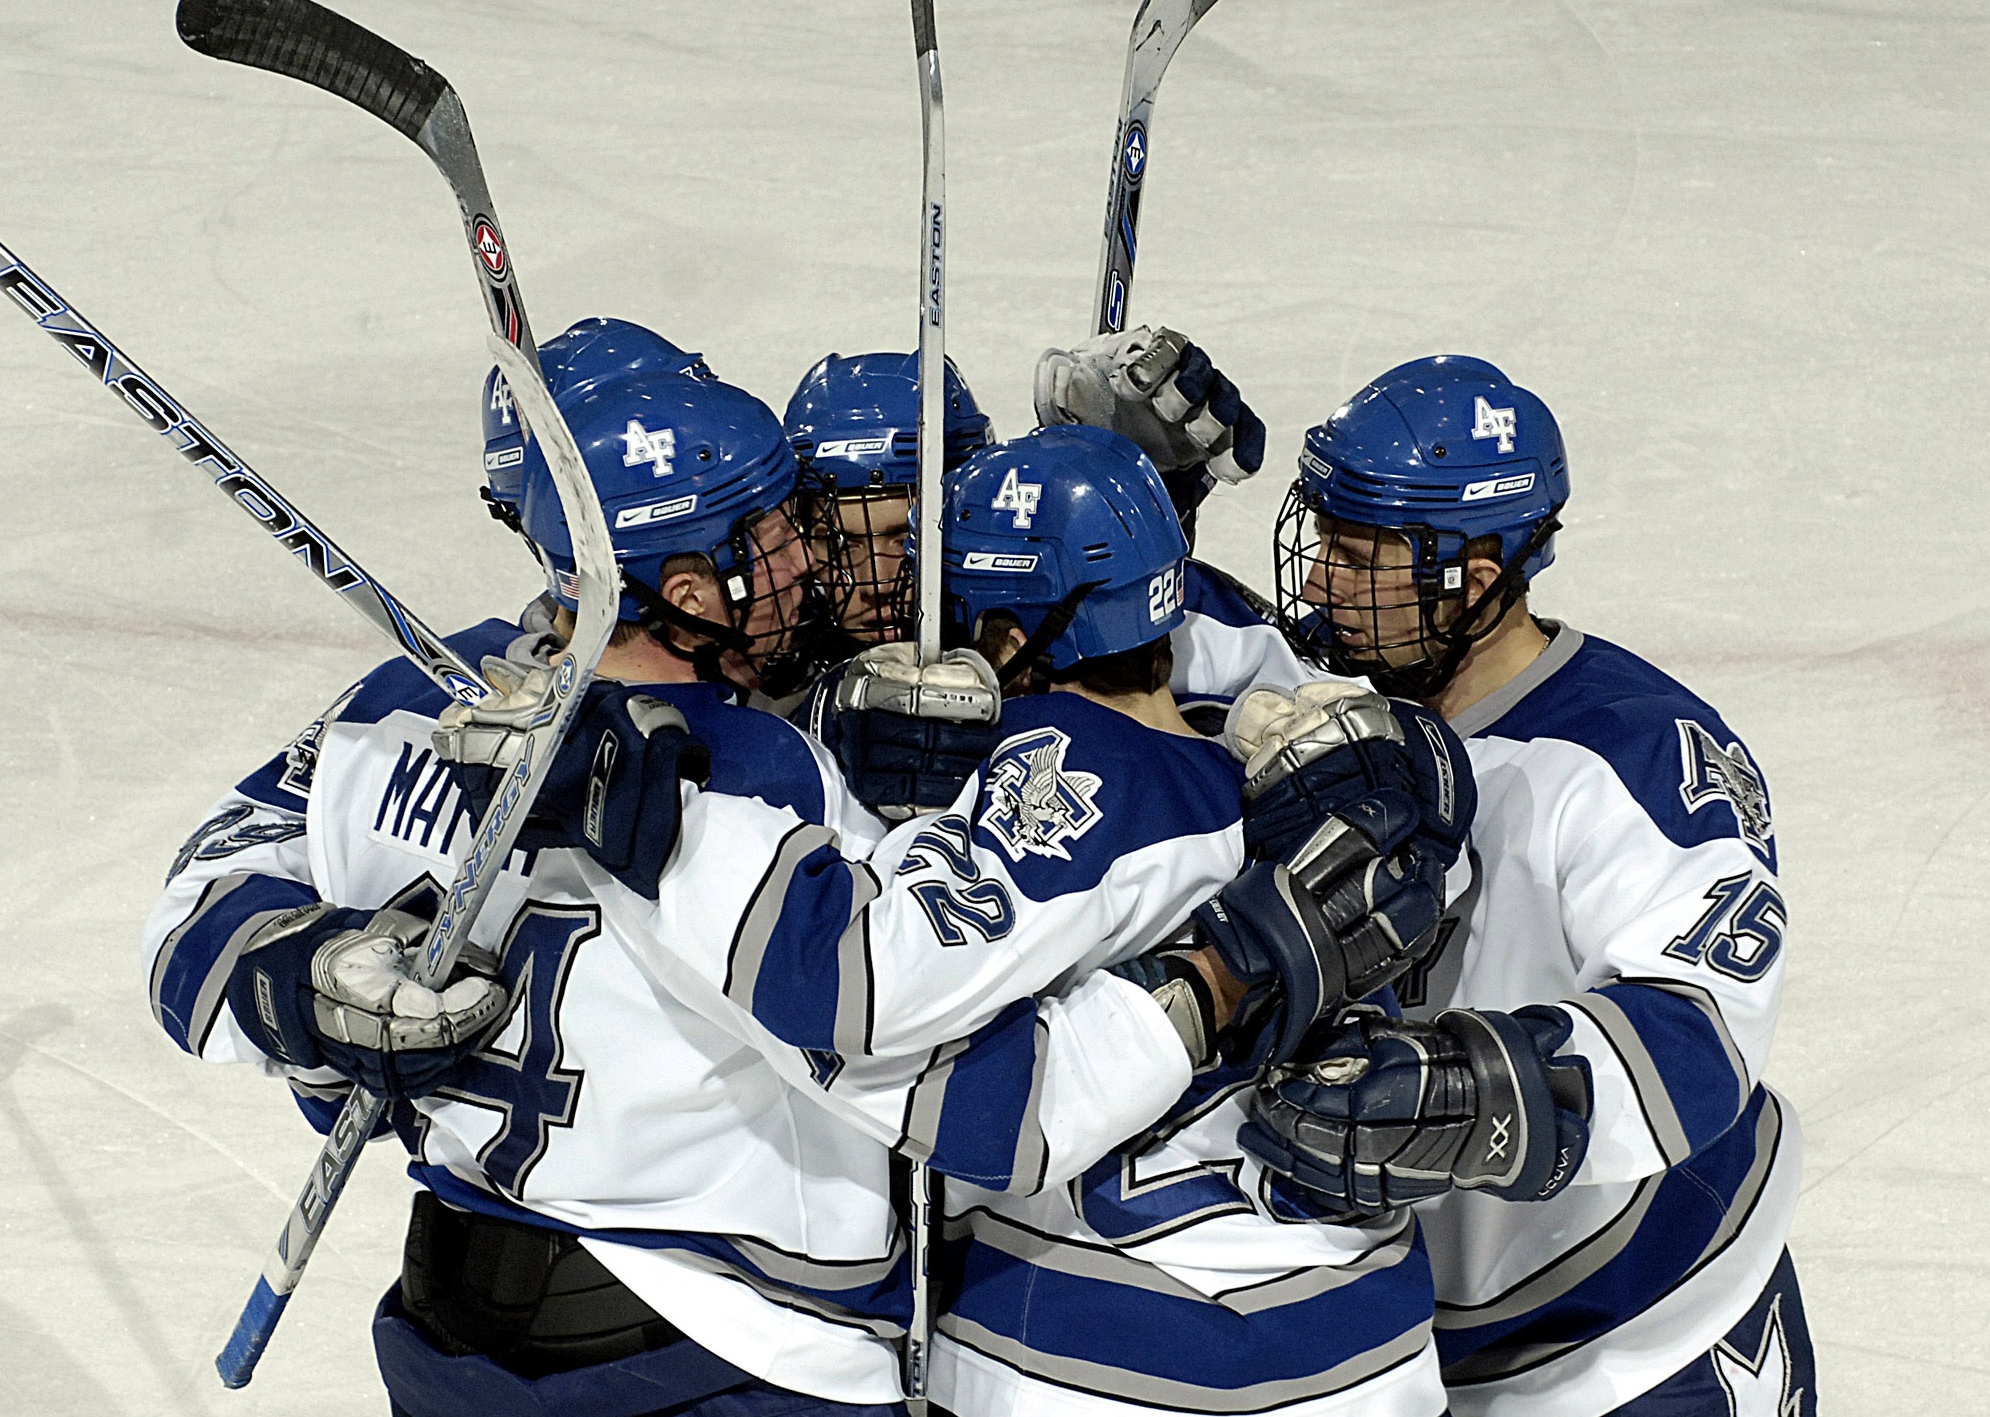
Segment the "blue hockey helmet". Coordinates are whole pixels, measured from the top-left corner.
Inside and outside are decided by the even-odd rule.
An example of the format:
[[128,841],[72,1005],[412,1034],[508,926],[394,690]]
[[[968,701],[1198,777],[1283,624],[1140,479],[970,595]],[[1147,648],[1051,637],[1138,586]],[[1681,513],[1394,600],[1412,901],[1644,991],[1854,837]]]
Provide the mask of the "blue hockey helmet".
[[[709,655],[684,652],[707,677],[718,677],[716,655],[732,649],[757,666],[788,649],[800,623],[812,573],[809,546],[792,506],[797,466],[772,409],[743,390],[709,377],[647,371],[586,381],[561,393],[556,400],[576,439],[604,511],[625,584],[619,618],[646,626],[667,648],[679,649],[672,629],[702,638]],[[571,541],[553,478],[536,443],[528,444],[522,521],[551,570],[554,596],[570,610],[578,604]],[[661,596],[665,561],[683,554],[704,558],[718,583],[726,615],[724,623],[691,616]]]
[[[1542,400],[1485,360],[1450,354],[1410,361],[1378,377],[1306,435],[1298,472],[1280,516],[1275,543],[1281,620],[1301,646],[1324,654],[1339,672],[1369,675],[1386,692],[1430,698],[1448,683],[1472,643],[1490,632],[1536,574],[1553,562],[1557,514],[1570,493],[1564,448],[1557,422]],[[1469,560],[1497,560],[1500,575],[1470,606]],[[1415,628],[1386,628],[1361,618],[1415,607]],[[1408,588],[1394,605],[1375,589],[1387,572],[1407,573]],[[1329,584],[1337,574],[1346,588],[1331,611]],[[1379,553],[1385,539],[1401,544],[1397,552]],[[1352,585],[1357,570],[1370,578],[1365,588]],[[1353,548],[1350,538],[1366,538],[1368,549]]]
[[[686,351],[652,331],[626,320],[589,316],[539,346],[540,363],[554,397],[626,374],[645,372],[680,373],[705,380],[713,377],[701,354]],[[485,497],[494,517],[522,531],[518,507],[524,491],[525,440],[513,406],[513,399],[500,371],[494,366],[484,381],[482,419],[485,444],[484,464],[487,486]]]
[[1168,635],[1184,621],[1186,542],[1161,475],[1133,442],[1106,429],[1059,424],[983,449],[947,478],[943,507],[945,636],[951,644],[973,643],[988,612],[1013,613],[1029,642],[1002,674],[1007,683],[1042,656],[1054,673],[1082,661],[1135,649]]
[[[917,476],[918,362],[916,354],[873,353],[847,357],[831,353],[816,364],[801,380],[788,404],[783,425],[806,475],[813,473],[823,490],[855,491],[915,485]],[[951,469],[993,439],[992,427],[951,359],[945,365],[944,465]]]

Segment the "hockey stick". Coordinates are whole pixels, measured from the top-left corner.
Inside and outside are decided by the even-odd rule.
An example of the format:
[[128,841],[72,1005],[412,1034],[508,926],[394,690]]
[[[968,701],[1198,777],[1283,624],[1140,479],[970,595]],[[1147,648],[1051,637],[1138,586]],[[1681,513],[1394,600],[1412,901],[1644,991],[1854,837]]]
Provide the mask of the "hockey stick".
[[[923,152],[919,321],[916,517],[917,572],[916,633],[919,664],[937,664],[941,656],[942,530],[941,512],[945,423],[945,149],[944,108],[933,0],[910,0],[913,36],[920,81]],[[912,1164],[909,1188],[912,1313],[905,1340],[903,1372],[907,1417],[926,1417],[933,1315],[930,1264],[934,1178],[925,1163]]]
[[1095,334],[1123,331],[1136,253],[1141,192],[1150,154],[1151,111],[1166,68],[1191,29],[1218,0],[1143,0],[1129,35],[1126,67],[1112,162],[1094,310]]
[[[446,893],[414,974],[431,986],[447,977],[473,921],[502,869],[615,626],[621,586],[606,523],[573,437],[547,391],[463,107],[444,78],[383,39],[306,0],[182,0],[177,21],[182,39],[202,54],[299,78],[349,100],[413,139],[428,154],[456,194],[492,326],[492,346],[511,392],[542,444],[572,536],[580,593],[575,632],[520,740],[519,750]],[[366,1140],[384,1112],[384,1102],[354,1088],[216,1366],[226,1387],[247,1384]]]
[[65,301],[16,255],[0,244],[0,289],[142,420],[191,463],[210,474],[215,486],[261,525],[284,548],[386,636],[445,693],[465,703],[477,703],[491,691],[482,676],[325,534]]

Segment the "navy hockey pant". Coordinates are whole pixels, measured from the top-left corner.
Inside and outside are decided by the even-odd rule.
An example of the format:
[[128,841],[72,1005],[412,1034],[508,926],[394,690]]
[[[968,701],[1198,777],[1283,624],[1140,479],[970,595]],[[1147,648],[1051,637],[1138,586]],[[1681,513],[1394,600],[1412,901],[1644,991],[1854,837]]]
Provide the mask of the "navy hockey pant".
[[439,1350],[404,1316],[397,1284],[377,1307],[373,1327],[376,1354],[395,1417],[903,1417],[902,1405],[850,1405],[808,1396],[758,1381],[688,1339],[616,1361],[578,1368],[535,1379],[519,1376],[482,1355],[452,1356]]

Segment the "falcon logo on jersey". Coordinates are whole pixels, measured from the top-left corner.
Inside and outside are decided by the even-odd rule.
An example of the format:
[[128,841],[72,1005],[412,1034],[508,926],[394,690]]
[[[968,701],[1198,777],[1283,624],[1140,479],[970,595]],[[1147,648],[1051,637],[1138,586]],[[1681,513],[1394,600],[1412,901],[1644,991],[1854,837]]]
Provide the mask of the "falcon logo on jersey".
[[1679,719],[1677,725],[1680,733],[1684,778],[1679,791],[1689,814],[1713,800],[1729,802],[1742,835],[1751,846],[1765,855],[1770,851],[1773,827],[1765,782],[1744,746],[1738,740],[1723,748],[1707,729],[1693,720]]
[[1006,511],[1013,514],[1012,526],[1016,529],[1028,529],[1041,498],[1042,483],[1021,483],[1018,471],[1012,469],[1007,474],[990,506],[993,511]]
[[652,434],[639,420],[630,419],[622,436],[626,449],[623,461],[625,467],[634,467],[646,462],[652,464],[655,477],[671,474],[676,450],[674,430],[665,427]]
[[1065,770],[1064,759],[1071,739],[1056,728],[1042,728],[1010,739],[999,747],[988,767],[985,788],[986,804],[978,821],[1017,863],[1032,854],[1069,861],[1068,843],[1084,836],[1105,816],[1094,800],[1103,780],[1093,773]]
[[1771,1302],[1756,1352],[1751,1358],[1731,1345],[1732,1332],[1714,1345],[1711,1353],[1715,1374],[1727,1398],[1730,1417],[1799,1417],[1805,1392],[1801,1385],[1792,1390],[1793,1362],[1778,1294]]
[[1499,453],[1511,453],[1514,449],[1514,440],[1516,433],[1516,411],[1513,407],[1493,408],[1485,397],[1479,395],[1475,400],[1475,419],[1471,434],[1474,440],[1496,439]]

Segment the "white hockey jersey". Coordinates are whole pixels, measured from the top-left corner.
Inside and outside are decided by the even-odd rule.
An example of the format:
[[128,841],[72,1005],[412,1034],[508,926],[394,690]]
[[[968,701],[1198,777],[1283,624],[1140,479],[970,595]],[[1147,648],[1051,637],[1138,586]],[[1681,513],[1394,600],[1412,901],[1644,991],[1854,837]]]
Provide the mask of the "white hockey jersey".
[[[836,850],[840,831],[860,854],[879,834],[816,745],[778,718],[730,705],[709,685],[658,686],[714,751],[710,790],[685,789],[684,837],[651,902],[619,885],[577,852],[514,853],[471,937],[499,957],[513,1004],[505,1022],[450,1088],[400,1111],[415,1178],[453,1204],[570,1231],[662,1315],[719,1356],[775,1384],[847,1402],[888,1402],[898,1395],[896,1340],[909,1310],[908,1268],[890,1195],[889,1146],[961,1168],[989,1185],[1029,1187],[1076,1173],[1124,1135],[1152,1122],[1188,1083],[1188,1064],[1170,1023],[1143,991],[1111,976],[1086,977],[1041,1003],[981,972],[973,996],[948,995],[964,1030],[925,1050],[839,1058],[838,1043],[863,1044],[872,1000],[903,996],[892,968],[874,996],[867,955],[891,963],[954,955],[950,911],[987,911],[988,895],[948,887],[880,922],[867,907],[907,893]],[[475,823],[429,741],[444,696],[398,660],[370,674],[281,756],[240,784],[186,845],[145,931],[154,1014],[180,1046],[211,1061],[243,1061],[282,1074],[236,1027],[222,992],[241,945],[276,913],[316,898],[365,909],[419,901],[448,876]],[[1163,893],[1134,894],[1120,917],[1136,935],[1176,929],[1188,906]],[[468,659],[505,651],[518,629],[491,621],[450,641]],[[699,957],[675,930],[709,931],[729,965],[716,987],[700,987]],[[330,1073],[293,1079],[321,1111],[338,1083]],[[1033,928],[1031,903],[1017,901],[1009,922],[1020,946]],[[804,1041],[781,1043],[756,1009]]]
[[[1475,883],[1451,908],[1432,958],[1396,988],[1407,1013],[1427,1017],[1448,1006],[1505,1009],[1553,1001],[1568,1007],[1596,1086],[1591,1149],[1572,1186],[1550,1201],[1528,1205],[1461,1191],[1419,1208],[1437,1282],[1439,1341],[1454,1413],[1501,1417],[1596,1417],[1649,1389],[1713,1345],[1748,1308],[1779,1261],[1796,1201],[1801,1145],[1793,1110],[1760,1080],[1780,999],[1786,914],[1775,880],[1776,854],[1768,790],[1747,749],[1701,699],[1625,649],[1553,625],[1553,642],[1526,672],[1453,722],[1471,754],[1480,796],[1470,847]],[[1212,677],[1188,688],[1211,699],[1237,696],[1249,684]]]

